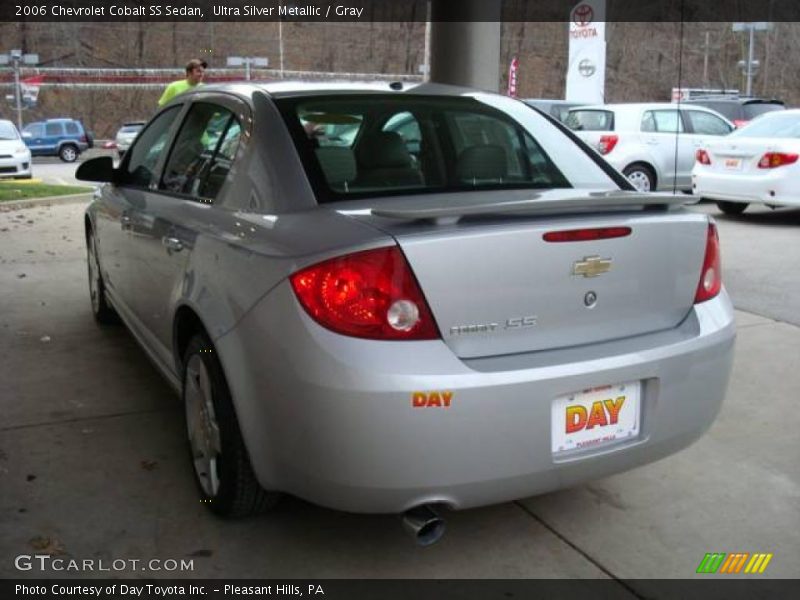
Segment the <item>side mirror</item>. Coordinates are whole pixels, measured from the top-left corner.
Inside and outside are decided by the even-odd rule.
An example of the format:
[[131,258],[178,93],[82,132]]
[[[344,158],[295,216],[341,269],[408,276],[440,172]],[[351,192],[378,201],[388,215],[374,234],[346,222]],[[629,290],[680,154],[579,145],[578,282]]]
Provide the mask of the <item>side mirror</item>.
[[98,182],[115,182],[116,178],[116,172],[113,165],[113,159],[109,156],[101,156],[83,162],[78,168],[75,175],[76,179],[83,181]]

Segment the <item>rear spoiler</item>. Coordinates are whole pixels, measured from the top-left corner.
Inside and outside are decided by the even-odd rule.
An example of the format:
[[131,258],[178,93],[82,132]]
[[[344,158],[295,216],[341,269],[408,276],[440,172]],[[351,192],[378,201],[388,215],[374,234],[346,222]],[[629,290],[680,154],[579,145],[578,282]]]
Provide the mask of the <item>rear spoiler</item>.
[[373,216],[399,220],[433,220],[443,218],[457,218],[475,216],[506,215],[513,216],[533,216],[545,214],[560,214],[566,212],[594,212],[642,210],[672,210],[684,205],[697,203],[698,198],[681,194],[624,192],[600,192],[583,195],[579,197],[554,200],[537,200],[537,195],[525,200],[456,206],[405,208],[374,208],[369,211]]

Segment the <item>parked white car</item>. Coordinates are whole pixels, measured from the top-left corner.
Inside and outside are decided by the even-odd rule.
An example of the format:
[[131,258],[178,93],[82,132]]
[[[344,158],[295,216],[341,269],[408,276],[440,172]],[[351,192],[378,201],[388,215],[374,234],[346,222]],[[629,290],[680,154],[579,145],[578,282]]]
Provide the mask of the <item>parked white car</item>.
[[693,193],[706,199],[715,200],[722,211],[728,214],[741,214],[750,203],[759,203],[771,206],[800,206],[800,109],[769,112],[727,137],[698,150],[693,175]]
[[146,123],[145,121],[134,121],[124,123],[117,133],[115,139],[118,152],[121,158],[127,150],[128,150],[135,139]]
[[674,188],[685,191],[691,190],[691,175],[697,149],[734,130],[734,125],[716,112],[699,106],[679,106],[669,103],[642,103],[638,104],[615,104],[586,106],[570,110],[566,123],[580,138],[594,148],[615,168],[624,174],[639,191],[670,190]]
[[9,177],[24,179],[30,179],[32,175],[31,162],[31,153],[19,133],[13,122],[6,120],[0,120],[0,178]]

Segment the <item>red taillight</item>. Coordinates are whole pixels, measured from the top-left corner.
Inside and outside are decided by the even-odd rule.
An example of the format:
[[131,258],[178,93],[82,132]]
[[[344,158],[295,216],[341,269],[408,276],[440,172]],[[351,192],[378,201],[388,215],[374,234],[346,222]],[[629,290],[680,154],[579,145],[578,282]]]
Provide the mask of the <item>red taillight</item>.
[[798,159],[798,154],[768,152],[763,155],[759,161],[758,167],[762,169],[770,169],[795,163]]
[[720,292],[722,284],[721,275],[721,266],[719,242],[717,230],[714,224],[709,223],[707,233],[707,237],[704,260],[700,279],[696,293],[695,299],[695,303],[703,302],[716,296]]
[[701,164],[706,165],[710,165],[711,163],[710,158],[706,150],[702,149],[698,149],[696,152],[696,161]]
[[746,124],[750,121],[746,120],[737,119],[732,122],[737,129],[742,127],[746,125]]
[[354,337],[384,340],[428,340],[440,337],[428,305],[404,256],[397,246],[360,252],[327,260],[297,272],[290,277],[291,285],[302,306],[315,321],[334,332]]
[[631,227],[605,227],[603,228],[593,228],[548,232],[542,235],[545,242],[573,242],[590,241],[623,237],[631,235]]
[[599,142],[597,147],[600,154],[605,155],[609,153],[613,150],[616,145],[618,141],[618,135],[602,135]]

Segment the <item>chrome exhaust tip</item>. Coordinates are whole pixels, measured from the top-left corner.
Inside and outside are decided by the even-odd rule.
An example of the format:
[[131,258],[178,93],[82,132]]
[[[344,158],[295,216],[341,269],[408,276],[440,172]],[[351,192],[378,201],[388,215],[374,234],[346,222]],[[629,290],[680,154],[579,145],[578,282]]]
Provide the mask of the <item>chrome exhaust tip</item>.
[[429,505],[422,505],[413,508],[405,512],[402,516],[403,525],[404,529],[412,535],[419,546],[429,546],[439,541],[445,532],[445,522]]

